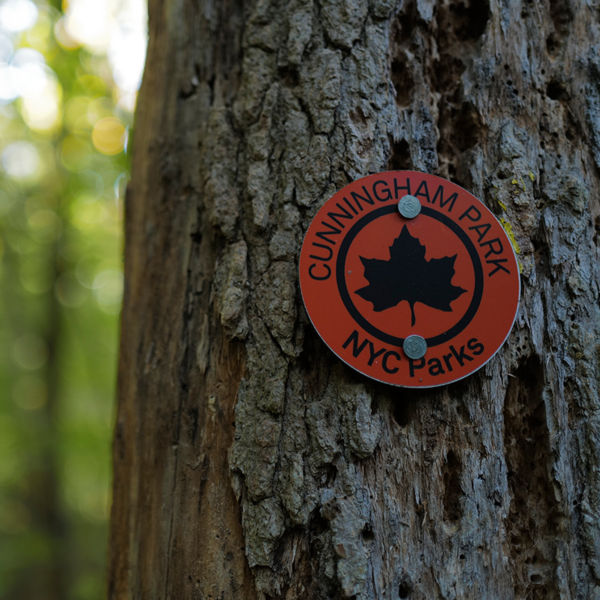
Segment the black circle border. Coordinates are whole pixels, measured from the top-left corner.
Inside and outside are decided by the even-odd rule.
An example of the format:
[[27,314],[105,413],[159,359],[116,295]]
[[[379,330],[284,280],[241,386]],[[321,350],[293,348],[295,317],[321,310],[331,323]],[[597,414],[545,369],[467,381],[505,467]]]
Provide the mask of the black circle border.
[[[396,203],[373,210],[356,222],[348,232],[341,243],[336,262],[336,279],[339,293],[346,308],[355,321],[366,331],[381,341],[398,347],[402,347],[404,339],[386,333],[376,328],[362,316],[351,300],[345,281],[345,264],[349,248],[356,235],[369,223],[382,216],[399,212]],[[454,338],[466,328],[476,314],[483,296],[483,270],[480,258],[473,243],[464,230],[459,227],[457,223],[445,215],[426,206],[422,206],[420,214],[436,219],[451,229],[463,243],[468,252],[474,267],[475,281],[475,287],[472,300],[467,310],[461,319],[446,332],[430,338],[426,338],[428,348],[439,345]]]

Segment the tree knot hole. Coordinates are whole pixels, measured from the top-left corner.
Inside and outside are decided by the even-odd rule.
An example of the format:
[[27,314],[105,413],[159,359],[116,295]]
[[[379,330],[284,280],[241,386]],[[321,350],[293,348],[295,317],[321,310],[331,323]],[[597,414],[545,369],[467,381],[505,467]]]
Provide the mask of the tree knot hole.
[[409,144],[404,138],[393,143],[390,157],[388,161],[388,170],[401,170],[412,169],[413,165],[411,157]]
[[475,41],[484,34],[489,19],[490,11],[488,0],[466,0],[468,1],[453,2],[450,6],[452,21],[458,39],[464,41]]
[[393,405],[392,418],[397,425],[404,428],[411,422],[416,411],[416,402],[407,398],[403,398],[395,401]]
[[413,586],[411,581],[409,577],[405,575],[401,580],[398,587],[398,597],[401,599],[409,598],[413,590]]
[[375,536],[371,523],[366,523],[361,532],[361,534],[364,540],[369,541],[374,540]]
[[460,459],[452,449],[447,454],[443,472],[444,494],[443,500],[444,510],[444,516],[447,521],[455,522],[461,519],[462,515],[462,509],[461,502],[462,492],[460,478],[461,480],[462,464]]

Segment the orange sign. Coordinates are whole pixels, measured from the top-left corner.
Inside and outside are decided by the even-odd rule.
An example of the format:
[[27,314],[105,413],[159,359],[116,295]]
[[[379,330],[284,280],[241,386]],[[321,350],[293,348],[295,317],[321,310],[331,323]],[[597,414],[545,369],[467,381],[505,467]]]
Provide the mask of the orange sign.
[[300,257],[300,284],[306,310],[319,335],[337,356],[356,370],[378,381],[405,387],[433,387],[457,381],[482,367],[499,349],[509,334],[518,308],[520,285],[518,265],[510,242],[503,228],[491,212],[471,194],[457,185],[437,176],[411,171],[395,171],[371,175],[355,181],[334,194],[316,214],[305,236]]

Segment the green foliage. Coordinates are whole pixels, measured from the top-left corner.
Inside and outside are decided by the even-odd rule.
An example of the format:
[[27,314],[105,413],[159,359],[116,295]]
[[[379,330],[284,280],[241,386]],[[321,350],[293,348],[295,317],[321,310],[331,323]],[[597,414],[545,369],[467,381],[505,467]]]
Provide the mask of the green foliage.
[[[95,599],[104,597],[110,481],[110,446],[115,384],[118,323],[122,284],[121,241],[122,200],[129,165],[123,147],[132,114],[116,106],[115,88],[106,56],[95,55],[60,32],[65,18],[60,10],[40,0],[35,24],[22,32],[0,31],[0,89],[0,206],[0,456],[0,597],[7,599]],[[16,73],[21,63],[28,80],[20,86],[39,86],[15,95],[5,74]]]

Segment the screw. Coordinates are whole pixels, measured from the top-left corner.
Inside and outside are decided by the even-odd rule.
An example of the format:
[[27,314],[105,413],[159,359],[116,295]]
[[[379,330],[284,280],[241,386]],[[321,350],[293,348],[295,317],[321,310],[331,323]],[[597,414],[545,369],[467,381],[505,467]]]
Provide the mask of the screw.
[[422,358],[425,354],[427,350],[427,343],[425,339],[421,336],[417,335],[411,335],[406,337],[403,343],[403,348],[404,352],[408,358],[413,359],[417,359]]
[[398,205],[398,209],[401,216],[408,219],[413,219],[420,213],[421,209],[421,204],[418,198],[414,196],[410,195],[405,195],[399,200]]

